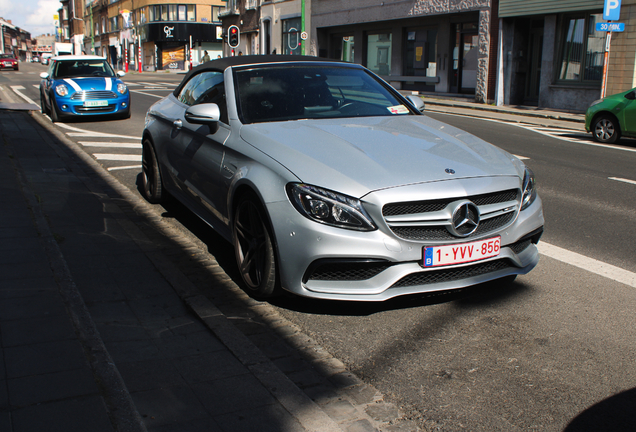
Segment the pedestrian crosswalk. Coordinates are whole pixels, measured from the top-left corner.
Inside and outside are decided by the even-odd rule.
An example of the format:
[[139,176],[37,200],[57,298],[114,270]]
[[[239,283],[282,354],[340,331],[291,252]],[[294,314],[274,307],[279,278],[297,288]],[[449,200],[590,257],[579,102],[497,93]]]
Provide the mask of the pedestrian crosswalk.
[[585,141],[588,142],[593,138],[589,134],[582,129],[572,129],[553,127],[548,127],[521,123],[519,126],[543,135],[562,140],[578,143]]

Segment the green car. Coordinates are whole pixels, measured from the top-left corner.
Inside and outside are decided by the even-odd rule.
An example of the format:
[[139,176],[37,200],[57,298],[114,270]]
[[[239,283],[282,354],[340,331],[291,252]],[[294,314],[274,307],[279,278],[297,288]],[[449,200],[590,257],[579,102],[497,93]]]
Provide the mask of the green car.
[[615,143],[621,136],[636,137],[636,89],[632,89],[628,91],[608,96],[592,103],[586,112],[585,119],[585,123],[586,131],[592,132],[595,140],[602,143]]

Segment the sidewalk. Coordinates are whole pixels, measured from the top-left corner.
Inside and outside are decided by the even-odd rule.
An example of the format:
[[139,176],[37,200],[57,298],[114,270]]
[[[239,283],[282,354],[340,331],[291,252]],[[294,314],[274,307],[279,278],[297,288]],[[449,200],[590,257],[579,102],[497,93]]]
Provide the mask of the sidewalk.
[[[422,96],[427,111],[450,113],[481,118],[495,119],[501,121],[516,123],[523,123],[537,126],[558,128],[585,132],[585,114],[583,113],[548,110],[535,107],[497,106],[431,96]],[[409,92],[403,91],[402,94],[409,94]]]
[[[344,370],[342,364],[306,341],[306,337],[286,329],[291,337],[299,340],[317,357],[313,364],[294,362],[279,352],[296,352],[296,347],[265,347],[281,358],[277,365],[207,299],[164,251],[182,260],[192,259],[194,247],[168,228],[150,206],[105,173],[86,153],[69,151],[70,144],[38,123],[39,114],[13,110],[0,110],[0,203],[0,275],[0,432],[44,431],[165,431],[335,431],[414,430],[412,423],[400,421],[397,408],[383,401],[380,394]],[[209,265],[212,277],[204,282],[213,290],[238,289],[217,265]],[[269,307],[247,298],[254,308]],[[270,326],[289,327],[281,319]]]

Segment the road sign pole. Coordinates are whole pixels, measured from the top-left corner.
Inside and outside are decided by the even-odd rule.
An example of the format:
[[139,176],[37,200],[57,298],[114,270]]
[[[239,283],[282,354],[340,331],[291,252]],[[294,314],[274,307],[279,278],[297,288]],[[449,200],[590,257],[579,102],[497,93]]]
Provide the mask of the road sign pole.
[[[301,0],[301,34],[304,34],[306,30],[305,27],[305,0]],[[302,55],[306,55],[306,41],[303,39],[301,39],[301,53]]]
[[604,56],[603,75],[602,79],[601,98],[604,98],[606,94],[607,82],[608,74],[609,58],[611,42],[611,36],[612,32],[607,32],[606,35],[605,51]]

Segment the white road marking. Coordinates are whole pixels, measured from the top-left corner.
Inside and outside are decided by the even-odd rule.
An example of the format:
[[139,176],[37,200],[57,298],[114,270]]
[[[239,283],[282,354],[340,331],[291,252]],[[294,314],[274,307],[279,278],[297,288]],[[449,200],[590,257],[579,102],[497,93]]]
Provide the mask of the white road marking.
[[627,179],[614,177],[609,177],[608,179],[622,182],[636,185],[636,181],[634,180]]
[[114,148],[127,148],[142,149],[142,143],[124,143],[102,142],[79,142],[82,146],[87,147],[91,147]]
[[98,160],[119,161],[133,161],[142,162],[142,155],[116,154],[108,154],[96,153],[92,155]]
[[59,122],[55,124],[61,128],[66,129],[73,132],[66,132],[67,136],[84,137],[90,137],[113,138],[121,138],[135,140],[140,140],[143,138],[132,136],[122,135],[94,132],[78,128]]
[[559,247],[542,242],[539,242],[538,249],[541,254],[579,268],[589,271],[593,273],[627,285],[636,289],[636,273],[631,272],[609,264],[567,250]]
[[[617,145],[603,144],[592,141],[591,136],[581,130],[575,131],[577,133],[591,137],[588,139],[583,137],[578,139],[560,136],[557,134],[550,134],[540,129],[546,129],[545,127],[521,123],[516,123],[495,119],[471,116],[467,116],[462,114],[457,114],[440,111],[431,111],[432,113],[469,118],[476,118],[480,120],[493,122],[518,127],[557,139],[574,143],[605,148],[630,152],[636,152],[636,149]],[[571,133],[574,130],[564,129],[565,133]],[[558,128],[551,128],[550,130],[558,131]]]
[[531,158],[527,157],[518,155],[512,155],[514,156],[521,160],[528,160]]
[[25,87],[21,86],[22,85],[18,85],[16,86],[10,86],[12,90],[26,101],[26,102],[39,106],[39,105],[28,97],[26,95],[22,94],[20,90],[25,90]]
[[123,170],[130,169],[141,169],[142,167],[142,165],[134,165],[130,166],[126,166],[114,167],[107,168],[107,171]]
[[176,84],[175,83],[157,82],[136,82],[141,85],[153,87],[158,86],[176,86]]
[[162,98],[166,96],[159,95],[155,95],[150,93],[148,93],[138,90],[130,90],[130,92],[132,92],[145,95],[154,97],[158,98]]

